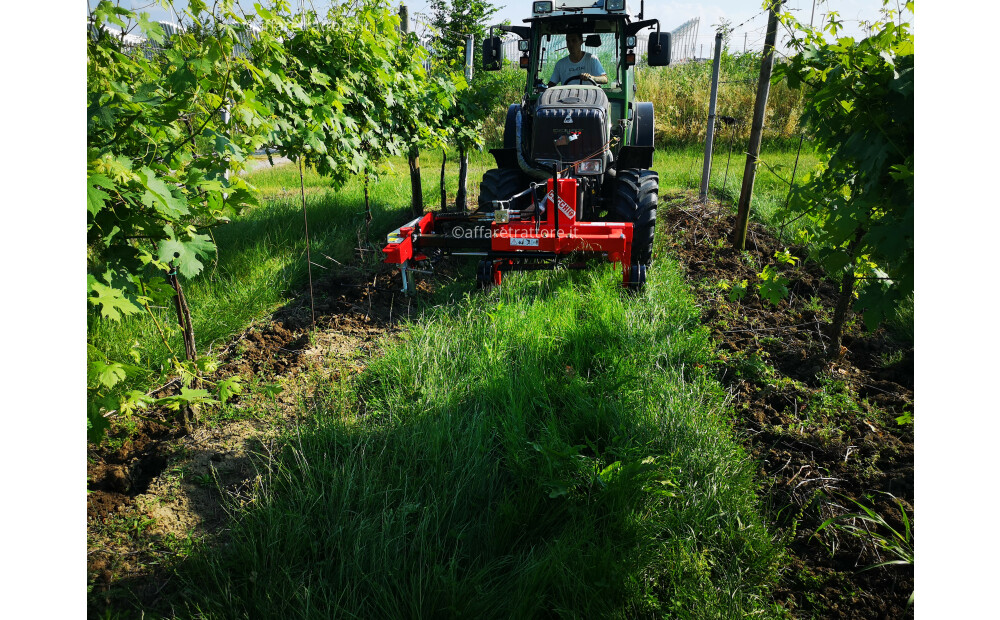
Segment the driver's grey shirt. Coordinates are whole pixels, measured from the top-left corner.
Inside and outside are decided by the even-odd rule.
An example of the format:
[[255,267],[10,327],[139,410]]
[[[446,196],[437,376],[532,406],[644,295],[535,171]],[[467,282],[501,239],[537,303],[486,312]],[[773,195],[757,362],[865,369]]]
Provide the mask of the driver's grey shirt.
[[566,79],[584,73],[588,73],[594,76],[600,76],[606,73],[597,57],[588,52],[584,52],[580,61],[575,63],[571,61],[568,55],[556,62],[550,82],[560,84]]

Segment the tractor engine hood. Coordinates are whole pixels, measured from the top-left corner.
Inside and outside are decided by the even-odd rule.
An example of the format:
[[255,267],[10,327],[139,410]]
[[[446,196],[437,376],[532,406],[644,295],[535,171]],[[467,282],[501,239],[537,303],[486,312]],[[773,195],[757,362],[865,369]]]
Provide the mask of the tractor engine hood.
[[547,163],[561,161],[565,163],[588,159],[598,159],[602,162],[599,172],[595,170],[590,174],[602,174],[610,161],[608,153],[600,153],[610,138],[609,111],[609,101],[602,89],[594,86],[571,86],[550,87],[538,100],[533,119],[531,156],[534,161]]

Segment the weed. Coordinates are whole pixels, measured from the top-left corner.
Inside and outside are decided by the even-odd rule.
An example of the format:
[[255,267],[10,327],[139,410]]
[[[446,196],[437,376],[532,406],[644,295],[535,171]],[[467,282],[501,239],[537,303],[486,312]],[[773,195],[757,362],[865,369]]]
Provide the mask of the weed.
[[[897,529],[890,525],[885,518],[873,509],[852,498],[847,498],[863,512],[850,513],[829,518],[816,529],[815,536],[828,527],[860,539],[865,542],[870,543],[879,562],[861,569],[863,571],[894,565],[912,565],[914,560],[913,534],[909,516],[905,507],[899,499],[889,495],[893,500],[899,513],[899,521],[903,527]],[[911,593],[908,604],[913,604],[913,594]],[[883,553],[891,559],[882,560]]]
[[739,302],[746,296],[748,289],[748,283],[747,279],[744,279],[739,282],[732,285],[728,298],[729,302]]
[[904,350],[896,350],[894,351],[890,351],[884,352],[879,355],[879,363],[881,368],[888,368],[902,362],[905,356]]
[[761,297],[772,305],[776,305],[788,295],[789,291],[787,287],[789,280],[778,273],[774,266],[768,265],[764,267],[763,271],[757,274],[760,279],[760,283],[758,289]]
[[210,487],[215,485],[215,480],[211,474],[207,473],[203,474],[195,475],[191,477],[191,481],[200,486],[206,487]]
[[753,253],[744,250],[740,254],[740,258],[743,263],[755,271],[760,269],[759,263],[757,257]]
[[658,262],[642,297],[621,296],[617,274],[609,267],[590,272],[514,273],[501,288],[434,309],[342,387],[316,389],[297,406],[308,418],[263,467],[267,473],[238,514],[225,553],[194,557],[185,574],[190,615],[221,616],[235,604],[254,617],[272,617],[290,604],[313,608],[331,603],[357,617],[436,616],[443,608],[459,616],[532,617],[554,613],[583,617],[609,617],[630,609],[640,616],[668,616],[677,600],[712,617],[751,614],[762,608],[762,592],[773,575],[777,551],[758,509],[752,465],[734,439],[723,411],[725,392],[696,368],[710,362],[711,346],[675,264]]
[[804,302],[803,307],[804,311],[809,311],[815,313],[818,317],[823,318],[826,314],[826,310],[822,303],[821,299],[817,296],[811,296],[808,300]]
[[768,383],[778,375],[778,371],[772,366],[765,361],[767,356],[764,352],[755,352],[735,351],[729,359],[729,362],[735,373],[736,377],[755,383]]

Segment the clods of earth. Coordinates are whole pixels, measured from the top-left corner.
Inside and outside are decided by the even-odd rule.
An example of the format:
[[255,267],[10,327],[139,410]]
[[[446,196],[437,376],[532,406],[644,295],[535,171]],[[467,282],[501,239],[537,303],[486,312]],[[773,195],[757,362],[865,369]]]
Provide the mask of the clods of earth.
[[[904,536],[908,519],[912,551],[913,477],[913,336],[884,329],[865,332],[859,316],[847,324],[842,350],[831,356],[827,329],[839,289],[808,256],[807,249],[783,243],[761,226],[751,223],[745,252],[736,251],[728,240],[736,221],[716,204],[700,204],[687,195],[662,196],[667,252],[681,262],[702,306],[702,319],[717,343],[717,374],[732,396],[736,429],[756,461],[775,531],[787,539],[790,565],[781,578],[774,598],[796,618],[912,618],[913,607],[907,604],[913,589],[913,564],[864,569],[897,558],[876,543],[879,536],[893,537],[887,528],[860,521],[835,521],[860,527],[865,534],[856,536],[831,525],[816,534],[823,521],[868,507]],[[758,274],[770,263],[788,280],[789,296],[774,305],[755,291]],[[775,253],[787,251],[799,259],[794,266],[774,259]],[[742,296],[731,291],[746,282]]]

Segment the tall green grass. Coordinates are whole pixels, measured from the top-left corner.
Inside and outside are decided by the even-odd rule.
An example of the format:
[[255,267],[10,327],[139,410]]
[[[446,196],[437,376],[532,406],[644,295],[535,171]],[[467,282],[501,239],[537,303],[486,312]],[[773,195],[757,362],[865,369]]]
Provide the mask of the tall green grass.
[[213,618],[302,617],[467,617],[486,618],[569,617],[623,617],[738,618],[770,612],[765,597],[778,553],[760,515],[751,462],[731,436],[723,391],[706,373],[711,344],[676,264],[663,259],[653,268],[646,293],[638,298],[621,292],[619,271],[608,268],[580,274],[513,274],[500,290],[440,308],[413,325],[352,384],[324,387],[306,406],[315,416],[292,436],[284,453],[265,463],[252,499],[236,512],[226,546],[197,556],[183,570],[182,614]]
[[[703,144],[705,140],[711,88],[712,62],[687,62],[665,67],[642,67],[637,70],[637,100],[653,102],[656,114],[654,139],[656,147]],[[732,117],[738,121],[732,130],[745,145],[750,133],[761,55],[752,53],[734,55],[725,53],[720,62],[720,81],[717,104],[717,115]],[[802,91],[789,89],[783,81],[770,87],[763,134],[765,140],[782,142],[786,148],[796,142],[800,132],[799,125]]]
[[[634,100],[653,102],[655,113],[654,143],[657,148],[672,148],[703,144],[706,137],[712,70],[712,62],[684,62],[665,67],[638,66],[635,71],[637,89]],[[720,82],[717,104],[717,115],[736,119],[736,124],[723,130],[728,135],[731,131],[745,145],[749,137],[754,106],[761,58],[759,52],[741,54],[724,53],[720,65]],[[765,141],[785,149],[795,147],[801,132],[799,121],[801,115],[803,90],[789,89],[786,83],[782,82],[770,86],[763,136]],[[492,81],[502,86],[484,124],[484,135],[488,148],[501,146],[503,128],[507,107],[510,103],[520,103],[528,73],[511,64],[506,64],[502,70],[490,76]],[[557,54],[552,57],[553,64],[561,55]],[[543,73],[547,80],[551,67]]]

